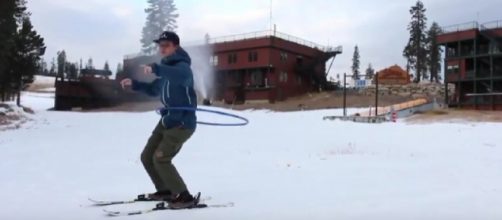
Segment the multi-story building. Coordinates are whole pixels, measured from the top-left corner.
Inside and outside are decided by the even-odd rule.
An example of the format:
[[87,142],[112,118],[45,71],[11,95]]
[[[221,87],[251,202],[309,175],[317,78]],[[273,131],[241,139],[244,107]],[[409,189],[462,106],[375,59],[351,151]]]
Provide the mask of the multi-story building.
[[452,107],[456,107],[469,109],[492,110],[502,110],[502,21],[497,21],[481,24],[474,22],[445,27],[442,34],[438,36],[438,42],[445,47],[445,59],[444,63],[445,71],[445,82],[455,85],[455,93],[449,99],[447,94],[446,102]]
[[271,102],[280,101],[292,96],[296,96],[328,87],[326,65],[327,61],[342,52],[342,47],[324,47],[317,44],[275,31],[265,31],[211,39],[210,43],[213,49],[213,55],[211,61],[215,68],[216,80],[216,96],[228,103],[242,103],[246,101],[267,101]]
[[[263,31],[208,39],[203,43],[183,45],[192,57],[192,65],[196,79],[204,78],[203,74],[210,74],[215,77],[205,77],[212,82],[199,82],[213,85],[201,89],[209,89],[212,91],[198,91],[205,98],[215,100],[223,100],[227,103],[240,103],[258,101],[272,102],[285,100],[290,97],[328,88],[334,84],[328,82],[326,64],[331,59],[342,53],[342,47],[326,47],[289,35],[275,31]],[[125,57],[124,62],[124,73],[118,79],[125,77],[141,78],[142,76],[138,74],[140,65],[158,61],[160,57],[139,54]],[[206,64],[210,66],[208,71]]]

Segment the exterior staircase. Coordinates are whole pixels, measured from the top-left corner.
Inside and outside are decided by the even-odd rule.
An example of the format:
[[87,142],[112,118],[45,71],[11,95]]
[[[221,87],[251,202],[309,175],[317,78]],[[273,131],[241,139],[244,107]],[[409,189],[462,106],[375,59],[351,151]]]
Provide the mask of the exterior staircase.
[[297,72],[301,75],[306,78],[312,79],[315,84],[319,85],[323,88],[328,86],[327,76],[327,72],[322,71],[318,68],[325,66],[327,61],[333,58],[334,59],[339,54],[343,53],[343,47],[339,46],[337,47],[331,47],[325,48],[323,52],[318,55],[312,62],[308,63],[297,64],[296,68],[296,72]]
[[500,21],[496,21],[487,23],[480,25],[480,34],[482,35],[493,42],[494,42],[499,51],[502,51],[502,37],[500,33],[502,32],[502,20]]

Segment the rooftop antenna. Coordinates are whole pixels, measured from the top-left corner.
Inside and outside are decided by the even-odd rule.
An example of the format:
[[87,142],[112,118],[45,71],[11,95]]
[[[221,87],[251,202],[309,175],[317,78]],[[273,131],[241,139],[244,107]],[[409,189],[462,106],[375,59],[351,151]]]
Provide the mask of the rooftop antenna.
[[270,23],[269,26],[270,24],[269,29],[272,30],[273,28],[273,0],[270,0],[270,16],[269,21]]

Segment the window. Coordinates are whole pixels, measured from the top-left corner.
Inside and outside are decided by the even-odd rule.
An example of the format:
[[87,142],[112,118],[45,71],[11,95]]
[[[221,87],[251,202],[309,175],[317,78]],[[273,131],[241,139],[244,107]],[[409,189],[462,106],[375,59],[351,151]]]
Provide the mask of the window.
[[248,57],[248,61],[251,62],[257,62],[258,60],[258,52],[256,51],[251,51],[253,52],[249,52]]
[[447,72],[450,73],[458,73],[459,71],[459,65],[457,64],[455,65],[449,65],[447,69]]
[[288,58],[288,53],[284,52],[281,52],[280,55],[280,60],[283,62],[287,62]]
[[298,66],[302,66],[303,64],[303,57],[301,56],[297,56],[296,61],[296,62]]
[[457,49],[455,48],[448,47],[446,52],[446,56],[449,57],[456,57],[457,55]]
[[233,64],[237,63],[237,54],[235,53],[231,53],[233,54],[229,54],[228,57],[228,62],[229,64]]
[[265,86],[264,81],[264,73],[262,71],[258,70],[255,70],[251,72],[251,85],[257,87],[261,87]]
[[288,73],[286,72],[280,72],[279,79],[280,82],[282,82],[286,83],[288,80]]
[[229,86],[241,86],[243,83],[243,72],[236,70],[231,70],[226,73],[227,75],[227,82]]
[[214,55],[210,57],[210,64],[213,66],[218,66],[219,62],[219,60],[218,55]]

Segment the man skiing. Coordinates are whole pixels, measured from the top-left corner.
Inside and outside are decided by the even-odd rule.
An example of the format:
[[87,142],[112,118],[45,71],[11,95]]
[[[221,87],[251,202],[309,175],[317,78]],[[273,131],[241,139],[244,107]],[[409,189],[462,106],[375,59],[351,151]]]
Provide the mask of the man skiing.
[[147,199],[152,200],[165,201],[169,203],[169,208],[178,209],[189,208],[193,206],[198,202],[189,192],[183,180],[172,163],[173,158],[178,154],[184,143],[194,134],[196,127],[196,115],[194,111],[173,110],[169,110],[169,107],[184,107],[197,108],[197,98],[193,86],[193,74],[191,68],[191,59],[187,52],[180,47],[180,39],[176,33],[167,31],[161,34],[161,36],[153,42],[158,44],[160,55],[163,57],[160,64],[155,63],[143,67],[143,74],[150,75],[154,75],[158,78],[151,83],[141,82],[127,78],[121,81],[122,88],[131,87],[135,91],[143,92],[151,96],[160,96],[162,104],[166,107],[161,112],[162,117],[152,133],[141,155],[141,160],[147,172],[156,188],[157,192],[149,195]]

